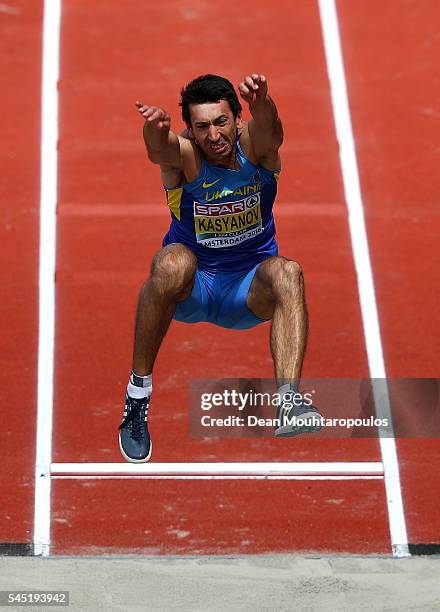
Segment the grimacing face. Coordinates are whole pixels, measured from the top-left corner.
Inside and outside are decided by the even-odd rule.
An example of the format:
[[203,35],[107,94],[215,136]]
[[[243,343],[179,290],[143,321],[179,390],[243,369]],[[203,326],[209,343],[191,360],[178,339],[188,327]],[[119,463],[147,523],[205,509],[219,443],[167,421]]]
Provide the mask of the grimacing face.
[[242,127],[242,121],[240,115],[235,119],[228,103],[225,99],[218,102],[213,103],[193,104],[190,105],[191,126],[188,126],[189,133],[195,140],[209,162],[214,165],[227,166],[235,164],[235,143],[237,128]]

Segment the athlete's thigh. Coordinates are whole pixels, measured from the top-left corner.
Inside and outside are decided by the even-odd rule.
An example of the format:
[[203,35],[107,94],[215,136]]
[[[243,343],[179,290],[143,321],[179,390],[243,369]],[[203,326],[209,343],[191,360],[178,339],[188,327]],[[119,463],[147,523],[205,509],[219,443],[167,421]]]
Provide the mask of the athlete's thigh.
[[173,318],[181,322],[192,323],[208,321],[209,317],[211,300],[211,281],[210,276],[197,268],[190,291],[183,300],[178,300]]
[[246,302],[249,309],[258,317],[264,319],[270,319],[272,318],[275,305],[275,301],[272,290],[272,279],[276,261],[279,257],[275,256],[269,258],[261,263],[258,267],[255,274],[249,289]]
[[216,324],[226,328],[237,329],[248,329],[265,321],[254,314],[247,305],[247,298],[250,286],[256,273],[256,266],[248,271],[231,271],[218,274],[218,278],[222,293],[221,293],[218,312],[216,318]]

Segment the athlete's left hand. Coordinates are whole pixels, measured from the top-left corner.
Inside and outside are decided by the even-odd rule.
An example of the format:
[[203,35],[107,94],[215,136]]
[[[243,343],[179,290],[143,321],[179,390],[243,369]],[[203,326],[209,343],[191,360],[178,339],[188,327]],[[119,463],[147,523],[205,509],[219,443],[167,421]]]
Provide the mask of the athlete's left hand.
[[238,86],[239,92],[244,101],[250,105],[254,105],[254,104],[264,100],[266,98],[268,90],[267,81],[265,75],[255,73],[245,77],[243,81]]

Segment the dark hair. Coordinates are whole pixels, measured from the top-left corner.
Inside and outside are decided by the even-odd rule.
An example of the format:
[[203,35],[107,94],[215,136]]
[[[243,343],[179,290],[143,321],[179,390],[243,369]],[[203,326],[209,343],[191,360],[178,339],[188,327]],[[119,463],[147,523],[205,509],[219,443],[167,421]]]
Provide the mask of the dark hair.
[[198,77],[181,89],[181,101],[179,104],[182,108],[182,116],[184,121],[189,125],[191,125],[189,104],[193,104],[214,103],[223,100],[227,101],[235,118],[241,113],[242,108],[234,88],[231,82],[223,77],[211,74],[207,74]]

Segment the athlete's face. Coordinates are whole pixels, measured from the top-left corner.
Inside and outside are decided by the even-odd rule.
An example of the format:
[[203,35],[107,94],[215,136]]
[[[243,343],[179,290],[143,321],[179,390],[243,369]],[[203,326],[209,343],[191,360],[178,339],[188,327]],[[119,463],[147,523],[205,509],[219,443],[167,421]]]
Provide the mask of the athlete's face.
[[235,165],[235,141],[237,128],[241,127],[242,123],[240,116],[235,119],[227,101],[221,100],[215,103],[193,104],[190,105],[191,126],[188,126],[189,133],[193,136],[196,142],[203,152],[208,161],[214,165],[231,166]]

